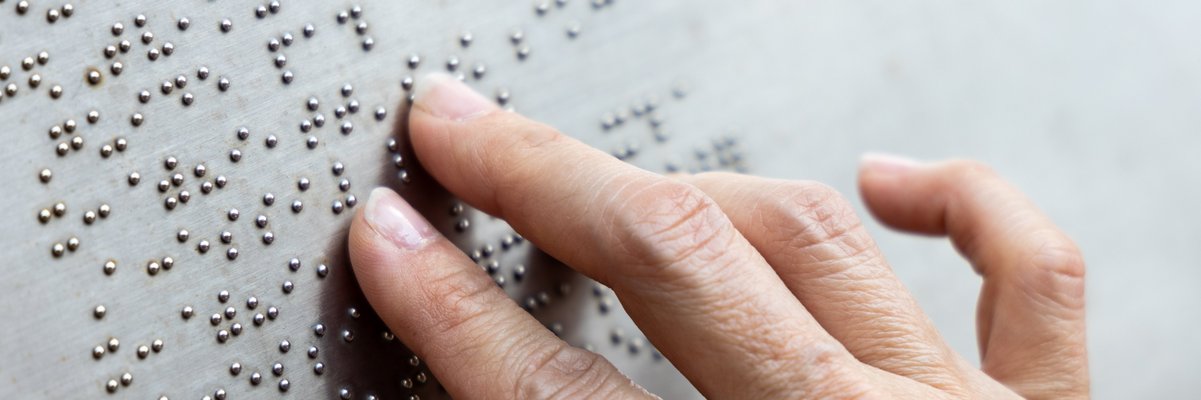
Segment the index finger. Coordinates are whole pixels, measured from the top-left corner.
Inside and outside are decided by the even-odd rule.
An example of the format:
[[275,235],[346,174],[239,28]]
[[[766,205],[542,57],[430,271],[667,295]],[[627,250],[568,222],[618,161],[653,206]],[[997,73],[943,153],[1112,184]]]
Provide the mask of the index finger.
[[419,160],[440,183],[474,207],[502,218],[541,249],[579,271],[612,287],[629,313],[656,346],[706,395],[718,397],[778,397],[783,389],[795,395],[826,387],[843,387],[851,365],[859,365],[839,343],[828,335],[788,290],[759,253],[743,238],[712,199],[695,187],[636,168],[543,125],[504,111],[450,76],[432,74],[418,91],[410,119],[411,139]]

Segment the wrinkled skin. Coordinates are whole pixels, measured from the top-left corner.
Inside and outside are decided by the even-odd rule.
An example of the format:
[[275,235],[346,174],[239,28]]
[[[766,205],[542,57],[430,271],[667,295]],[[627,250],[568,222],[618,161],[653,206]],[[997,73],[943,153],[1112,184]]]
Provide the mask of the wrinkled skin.
[[[473,207],[503,219],[540,248],[580,272],[612,288],[626,310],[654,345],[708,398],[1088,398],[1089,382],[1085,341],[1084,265],[1077,247],[1016,189],[978,162],[952,161],[926,164],[885,156],[865,156],[859,176],[860,193],[874,216],[888,226],[907,232],[947,236],[984,280],[977,313],[981,368],[974,367],[951,350],[900,282],[848,202],[830,187],[814,182],[775,180],[723,173],[663,177],[628,165],[539,123],[500,109],[450,77],[435,75],[425,79],[410,115],[411,142],[420,161],[436,180]],[[392,330],[425,361],[453,396],[461,398],[654,398],[597,354],[567,345],[512,302],[494,282],[392,191],[378,188],[354,218],[349,244],[355,273],[370,303]]]

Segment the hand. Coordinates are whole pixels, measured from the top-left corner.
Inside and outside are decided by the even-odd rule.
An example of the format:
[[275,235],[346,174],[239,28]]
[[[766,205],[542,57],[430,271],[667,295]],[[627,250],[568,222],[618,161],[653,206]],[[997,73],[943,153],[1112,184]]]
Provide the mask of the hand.
[[[452,78],[435,74],[424,81],[410,116],[411,141],[422,164],[446,188],[472,206],[503,219],[541,249],[580,272],[612,288],[627,311],[651,341],[705,396],[713,398],[1086,398],[1089,392],[1085,339],[1083,261],[1075,245],[1015,189],[978,163],[962,161],[925,164],[877,156],[864,159],[859,188],[875,216],[897,230],[948,236],[984,279],[977,317],[982,369],[974,368],[950,349],[891,270],[846,199],[819,183],[775,180],[720,173],[665,177],[630,166],[548,127],[500,109]],[[357,279],[372,306],[405,344],[422,357],[453,396],[461,398],[653,398],[597,354],[564,343],[515,304],[493,281],[394,192],[377,188],[351,225],[350,250]]]

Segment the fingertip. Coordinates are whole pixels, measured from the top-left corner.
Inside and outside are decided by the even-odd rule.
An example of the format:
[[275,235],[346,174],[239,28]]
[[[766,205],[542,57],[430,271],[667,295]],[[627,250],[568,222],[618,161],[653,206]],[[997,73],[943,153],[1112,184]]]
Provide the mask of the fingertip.
[[440,119],[457,122],[469,121],[491,113],[500,109],[497,105],[474,90],[458,79],[445,73],[435,72],[426,75],[418,82],[414,91],[414,108],[418,111],[423,112]]

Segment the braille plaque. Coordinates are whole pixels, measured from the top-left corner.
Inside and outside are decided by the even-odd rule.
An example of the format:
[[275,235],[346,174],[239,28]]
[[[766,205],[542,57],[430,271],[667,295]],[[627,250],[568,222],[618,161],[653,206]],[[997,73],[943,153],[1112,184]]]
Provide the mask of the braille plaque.
[[246,399],[251,398],[410,399],[447,397],[425,363],[406,349],[372,311],[355,284],[345,247],[350,218],[374,186],[390,186],[410,200],[520,305],[568,343],[600,353],[649,390],[668,398],[694,397],[697,393],[628,319],[612,291],[555,263],[506,225],[455,200],[422,171],[405,140],[405,118],[413,89],[427,73],[439,71],[454,75],[504,107],[552,124],[623,161],[660,173],[748,169],[739,138],[755,126],[725,110],[739,107],[737,78],[712,65],[731,62],[706,46],[720,38],[726,44],[767,31],[756,22],[771,16],[770,2],[587,0],[490,1],[324,0],[189,1],[0,0],[0,223],[0,246],[6,262],[0,282],[0,398]]

